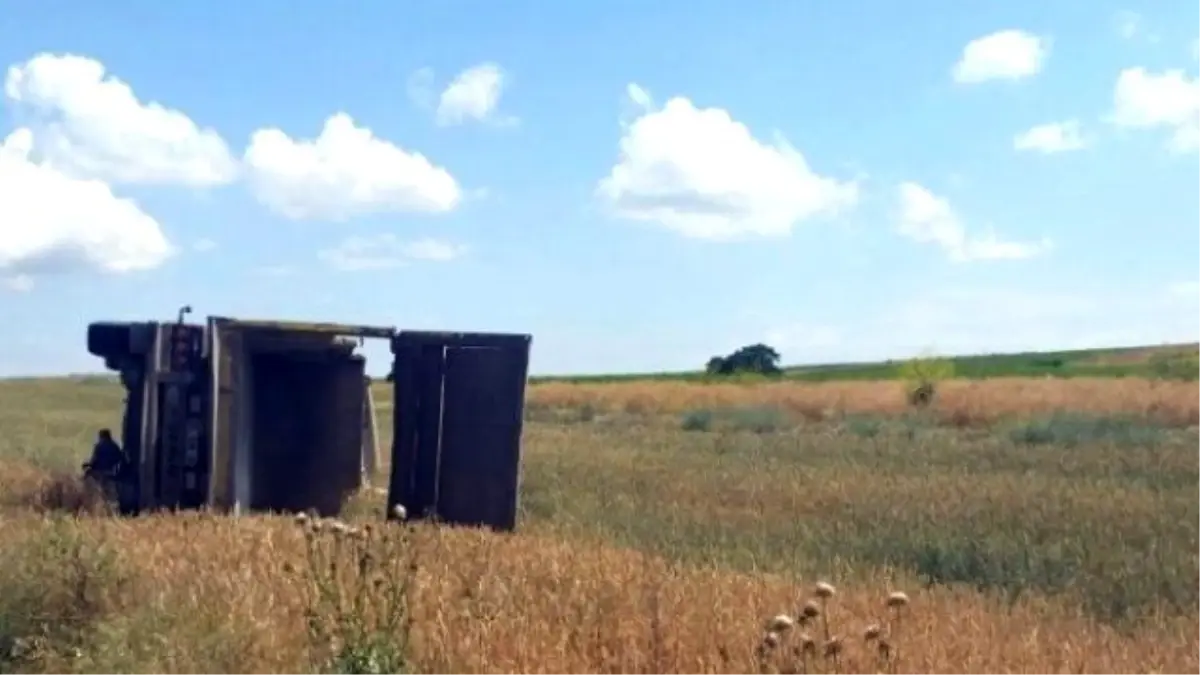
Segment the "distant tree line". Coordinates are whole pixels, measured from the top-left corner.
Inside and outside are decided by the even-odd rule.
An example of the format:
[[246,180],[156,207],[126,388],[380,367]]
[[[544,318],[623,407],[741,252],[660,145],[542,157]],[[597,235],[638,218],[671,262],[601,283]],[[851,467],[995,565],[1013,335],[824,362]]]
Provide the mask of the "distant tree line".
[[708,362],[705,369],[707,374],[712,375],[756,374],[769,375],[778,375],[782,373],[779,363],[781,356],[774,348],[762,343],[757,343],[741,347],[727,356],[713,356]]

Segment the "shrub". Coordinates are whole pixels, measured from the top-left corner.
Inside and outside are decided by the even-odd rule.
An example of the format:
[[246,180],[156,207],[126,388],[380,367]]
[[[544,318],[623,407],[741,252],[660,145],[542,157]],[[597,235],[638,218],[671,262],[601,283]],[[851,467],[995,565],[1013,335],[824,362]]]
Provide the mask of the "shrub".
[[4,573],[0,580],[0,672],[10,672],[13,667],[56,670],[55,663],[85,644],[93,630],[108,616],[120,610],[120,600],[130,579],[115,550],[102,539],[83,530],[79,521],[70,517],[54,516],[45,518],[39,529],[19,544],[6,546],[0,553],[0,567]]
[[711,410],[705,409],[698,409],[685,412],[682,417],[681,424],[681,428],[686,431],[710,431],[714,420],[714,415]]
[[917,357],[907,361],[900,366],[898,376],[905,383],[906,398],[910,406],[925,407],[932,403],[936,395],[937,385],[943,380],[948,379],[954,376],[954,366],[951,360],[933,357]]

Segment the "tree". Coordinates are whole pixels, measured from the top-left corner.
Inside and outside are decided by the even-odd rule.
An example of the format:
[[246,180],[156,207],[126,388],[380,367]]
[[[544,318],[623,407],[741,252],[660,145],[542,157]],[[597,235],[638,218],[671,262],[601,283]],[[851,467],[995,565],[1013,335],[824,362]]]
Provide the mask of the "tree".
[[728,375],[738,373],[754,373],[768,375],[776,375],[782,372],[778,364],[781,357],[779,353],[770,346],[760,343],[742,347],[727,356],[714,356],[708,361],[705,371],[711,375]]

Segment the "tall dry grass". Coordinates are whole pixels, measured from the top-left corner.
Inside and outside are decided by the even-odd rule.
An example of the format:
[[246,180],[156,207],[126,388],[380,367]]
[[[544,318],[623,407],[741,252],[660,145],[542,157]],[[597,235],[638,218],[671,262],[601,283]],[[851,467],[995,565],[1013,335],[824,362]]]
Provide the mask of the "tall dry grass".
[[[7,628],[8,668],[49,672],[306,672],[322,667],[371,666],[373,651],[350,661],[329,661],[357,643],[315,638],[313,626],[338,616],[315,600],[303,529],[284,518],[158,517],[127,521],[24,515],[3,517],[0,552],[6,574],[0,582],[0,619]],[[758,672],[764,620],[775,614],[799,614],[814,582],[674,566],[660,559],[595,543],[565,542],[536,535],[497,536],[477,531],[390,527],[380,529],[360,550],[405,560],[374,588],[386,590],[407,574],[404,611],[411,633],[397,664],[419,672]],[[869,672],[880,668],[877,643],[865,641],[864,631],[873,624],[888,625],[887,596],[904,589],[912,597],[891,640],[899,651],[896,669],[906,672],[1183,672],[1198,670],[1196,619],[1164,619],[1125,633],[1036,596],[1008,602],[963,588],[923,588],[901,574],[881,573],[872,584],[841,586],[824,610],[830,623],[828,639],[820,622],[781,637],[784,647],[801,645],[804,630],[822,647],[829,639],[840,638],[837,663],[815,656],[808,664],[815,671]],[[355,597],[356,569],[345,569],[334,577],[344,598]],[[786,652],[768,657],[767,668],[787,668],[793,658]],[[328,559],[318,559],[315,570],[329,572]],[[357,560],[352,553],[339,559],[345,566]],[[25,634],[13,637],[11,627],[24,627]]]
[[[760,406],[777,407],[807,419],[823,419],[849,413],[898,414],[909,408],[902,383],[890,381],[837,382],[817,383],[788,382],[741,384],[697,383],[678,381],[587,383],[545,383],[530,387],[529,402],[535,406],[575,408],[585,406],[635,413],[675,413],[691,409]],[[1055,379],[998,378],[985,380],[951,380],[940,384],[932,410],[937,417],[961,425],[988,423],[1007,418],[1023,418],[1062,412],[1141,417],[1174,426],[1188,426],[1200,423],[1200,391],[1195,383],[1138,379],[1087,378]]]
[[[94,517],[94,496],[71,479],[98,426],[116,427],[121,396],[113,385],[60,382],[0,383],[0,671],[81,672],[374,672],[752,672],[759,670],[950,672],[1194,672],[1199,670],[1197,628],[1200,460],[1194,423],[1197,391],[1193,385],[1081,380],[945,383],[934,406],[941,419],[903,414],[904,392],[898,383],[727,385],[650,384],[540,385],[531,388],[523,470],[521,534],[509,536],[427,527],[380,527],[378,499],[364,498],[363,519],[375,526],[371,537],[310,536],[289,518],[150,517],[127,520]],[[776,632],[777,647],[763,653],[765,621],[784,612],[794,622],[818,577],[838,586],[820,621]],[[691,425],[677,413],[703,409],[790,413],[736,418],[729,424]],[[883,600],[897,589],[912,599],[897,629]],[[895,661],[879,661],[879,639],[864,640],[870,625],[879,624]],[[1054,409],[1078,416],[995,426],[1005,417],[1042,417]],[[822,654],[836,636],[836,661]],[[364,578],[372,594],[358,602]]]

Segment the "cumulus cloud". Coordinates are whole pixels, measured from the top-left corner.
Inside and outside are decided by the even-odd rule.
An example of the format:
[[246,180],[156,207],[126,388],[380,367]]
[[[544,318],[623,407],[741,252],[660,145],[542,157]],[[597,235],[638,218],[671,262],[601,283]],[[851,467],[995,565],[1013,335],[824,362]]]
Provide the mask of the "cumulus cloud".
[[1182,69],[1172,69],[1155,73],[1141,67],[1134,67],[1120,71],[1114,88],[1113,108],[1108,120],[1116,126],[1134,129],[1157,129],[1169,132],[1168,148],[1176,153],[1195,152],[1200,146],[1200,78],[1188,77]]
[[699,108],[685,97],[674,97],[657,109],[645,89],[631,84],[626,92],[640,113],[623,131],[618,161],[598,184],[597,193],[622,218],[652,222],[689,237],[722,240],[751,236],[783,236],[799,222],[820,215],[835,214],[856,204],[858,193],[856,183],[822,176],[813,171],[803,155],[781,138],[771,145],[756,139],[747,127],[721,108]]
[[83,178],[99,178],[110,182],[148,184],[181,184],[191,186],[208,186],[228,183],[236,178],[237,165],[222,137],[213,129],[201,128],[185,114],[156,102],[142,103],[127,83],[107,73],[104,65],[94,59],[71,54],[41,53],[23,63],[8,67],[4,93],[12,105],[28,115],[33,137],[32,152],[55,170]]
[[1073,119],[1067,121],[1043,124],[1034,126],[1014,136],[1013,147],[1019,151],[1034,151],[1046,154],[1058,153],[1084,149],[1088,146],[1088,140],[1083,135],[1079,121]]
[[423,238],[404,242],[392,233],[374,236],[354,236],[346,238],[338,246],[320,252],[319,257],[333,268],[343,271],[360,271],[389,269],[402,266],[413,260],[420,260],[436,262],[446,262],[461,256],[466,250],[460,245],[430,238]]
[[158,222],[130,199],[116,197],[104,181],[74,177],[44,162],[31,161],[34,133],[22,127],[0,142],[0,276],[11,289],[28,290],[38,275],[82,269],[112,273],[120,273],[155,268],[175,253]]
[[327,119],[319,136],[314,139],[293,139],[276,127],[255,130],[243,160],[252,190],[261,202],[276,213],[292,219],[324,219],[338,221],[366,213],[399,212],[441,213],[455,209],[462,197],[460,186],[447,170],[435,165],[422,154],[408,151],[374,135],[370,129],[358,126],[348,114],[338,112]]
[[435,117],[436,123],[443,126],[457,125],[471,120],[483,122],[490,121],[505,124],[516,124],[517,118],[510,116],[498,116],[496,110],[507,80],[506,74],[497,64],[488,62],[468,68],[455,77],[441,93],[439,99]]
[[1050,51],[1050,39],[1021,30],[1006,29],[972,40],[965,46],[959,59],[952,69],[953,80],[962,84],[973,84],[996,79],[1017,80],[1032,76],[1041,71]]
[[899,216],[897,229],[900,234],[917,242],[933,244],[941,248],[953,262],[1007,259],[1025,259],[1045,253],[1051,248],[1051,243],[1047,238],[1037,242],[1019,242],[1002,240],[992,231],[982,236],[970,237],[959,216],[947,201],[916,182],[903,182],[898,187]]

